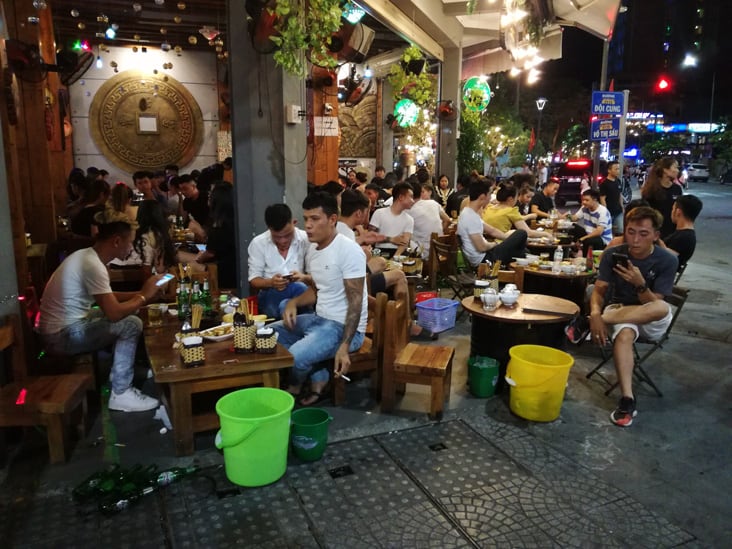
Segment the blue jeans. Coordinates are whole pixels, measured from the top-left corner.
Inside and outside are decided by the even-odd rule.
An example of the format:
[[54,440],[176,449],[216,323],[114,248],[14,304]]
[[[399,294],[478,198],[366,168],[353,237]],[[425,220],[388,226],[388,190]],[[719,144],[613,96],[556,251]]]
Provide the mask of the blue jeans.
[[288,300],[302,294],[309,287],[301,282],[289,282],[284,290],[280,291],[273,288],[261,289],[257,295],[258,309],[259,314],[266,314],[268,318],[281,319]]
[[[292,330],[287,328],[282,321],[270,325],[279,333],[278,342],[288,349],[295,359],[290,384],[300,386],[310,374],[311,382],[327,382],[329,378],[329,373],[327,369],[323,368],[313,372],[313,367],[320,362],[334,357],[342,340],[344,325],[338,322],[321,317],[313,313],[308,314],[301,314],[296,317],[296,324]],[[356,331],[348,351],[355,352],[363,345],[364,335]]]
[[87,319],[77,322],[54,334],[42,334],[42,339],[46,348],[50,353],[67,356],[100,350],[109,345],[114,344],[113,361],[110,377],[112,390],[119,395],[131,386],[133,380],[135,355],[139,338],[143,328],[142,320],[135,315],[130,315],[116,322],[112,322],[103,316],[97,315]]

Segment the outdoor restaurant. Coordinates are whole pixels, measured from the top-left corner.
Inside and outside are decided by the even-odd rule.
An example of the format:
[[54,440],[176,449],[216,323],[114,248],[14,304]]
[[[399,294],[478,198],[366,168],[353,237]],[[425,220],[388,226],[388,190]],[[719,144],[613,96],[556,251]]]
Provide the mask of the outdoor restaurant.
[[[3,2],[2,178],[0,248],[7,267],[1,294],[0,444],[2,537],[13,547],[82,546],[427,547],[590,543],[605,535],[612,546],[641,538],[586,506],[594,477],[588,469],[572,487],[549,478],[573,467],[557,450],[527,441],[531,425],[561,426],[578,369],[586,402],[611,426],[630,427],[636,415],[634,389],[646,402],[663,394],[653,371],[689,293],[678,284],[687,264],[655,244],[665,218],[648,206],[627,210],[618,230],[596,189],[584,189],[573,204],[559,207],[531,173],[495,179],[457,172],[458,116],[479,116],[492,99],[489,75],[507,71],[520,60],[560,58],[563,26],[577,25],[606,40],[612,31],[621,0],[432,2],[367,0],[294,2],[308,28],[322,27],[328,41],[300,42],[281,0],[242,2],[205,1],[139,3],[58,1]],[[695,539],[684,527],[655,516],[647,520],[647,538],[668,546]],[[412,96],[424,86],[438,90],[430,113]],[[612,485],[597,483],[597,506],[615,502]],[[515,505],[525,497],[540,498],[548,514]],[[405,129],[428,116],[429,138]],[[628,301],[604,302],[609,286]],[[656,322],[660,330],[649,337],[637,327]],[[530,456],[534,451],[549,466],[545,476]],[[561,527],[550,526],[555,506],[563,515]],[[586,532],[568,525],[579,519]]]

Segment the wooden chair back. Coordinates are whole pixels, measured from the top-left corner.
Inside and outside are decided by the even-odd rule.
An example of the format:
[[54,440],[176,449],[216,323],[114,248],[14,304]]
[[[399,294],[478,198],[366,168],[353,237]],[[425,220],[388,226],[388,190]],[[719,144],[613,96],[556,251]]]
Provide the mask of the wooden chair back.
[[[364,339],[364,343],[358,351],[349,354],[351,361],[350,372],[371,372],[371,388],[376,399],[380,393],[381,368],[385,333],[385,316],[388,297],[385,293],[379,292],[375,298],[373,307],[369,307],[369,320],[368,324],[371,329],[371,336]],[[345,388],[346,382],[341,378],[336,378],[333,384],[333,397],[335,405],[341,405],[345,400]]]
[[382,361],[383,363],[382,368],[392,367],[395,359],[401,350],[409,343],[410,335],[410,324],[411,322],[408,309],[409,305],[406,298],[396,300],[389,300],[386,304],[384,328],[385,328],[383,357]]

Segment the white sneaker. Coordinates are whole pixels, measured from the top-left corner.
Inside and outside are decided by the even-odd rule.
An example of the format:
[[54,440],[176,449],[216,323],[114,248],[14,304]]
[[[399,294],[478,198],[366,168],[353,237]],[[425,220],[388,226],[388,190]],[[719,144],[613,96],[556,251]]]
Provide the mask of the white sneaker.
[[108,408],[113,411],[136,412],[151,410],[159,406],[158,400],[142,393],[134,387],[130,387],[124,392],[120,394],[112,393],[109,400]]

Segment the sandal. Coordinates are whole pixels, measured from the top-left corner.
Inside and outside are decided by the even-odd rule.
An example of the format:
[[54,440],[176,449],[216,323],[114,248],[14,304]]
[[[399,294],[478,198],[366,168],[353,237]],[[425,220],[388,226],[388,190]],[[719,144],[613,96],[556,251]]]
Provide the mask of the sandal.
[[328,385],[319,391],[310,390],[306,392],[297,401],[299,406],[304,407],[309,407],[314,406],[327,399],[330,397],[328,389]]

